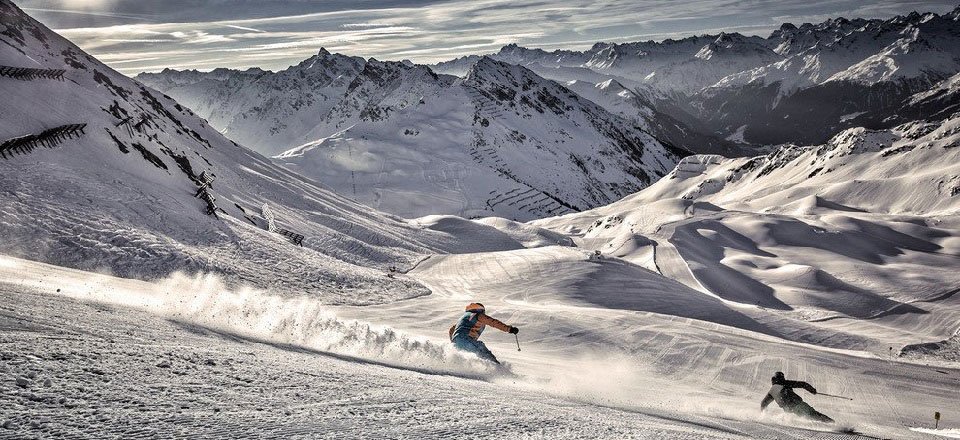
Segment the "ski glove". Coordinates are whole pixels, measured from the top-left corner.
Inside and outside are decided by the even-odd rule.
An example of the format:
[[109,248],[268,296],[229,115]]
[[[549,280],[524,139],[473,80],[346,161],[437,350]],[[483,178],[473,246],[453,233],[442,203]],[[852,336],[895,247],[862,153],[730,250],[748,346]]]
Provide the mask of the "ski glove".
[[810,390],[811,394],[815,395],[817,394],[817,390],[815,388],[811,387]]
[[518,334],[519,330],[517,327],[510,327],[509,332],[511,334]]

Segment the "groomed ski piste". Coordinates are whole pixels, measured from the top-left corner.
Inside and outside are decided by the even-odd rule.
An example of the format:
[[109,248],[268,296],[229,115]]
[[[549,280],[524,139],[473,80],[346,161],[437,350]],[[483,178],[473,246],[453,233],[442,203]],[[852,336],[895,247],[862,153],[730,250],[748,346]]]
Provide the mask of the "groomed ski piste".
[[[0,158],[0,438],[638,438],[659,439],[958,438],[960,382],[960,117],[878,131],[847,129],[822,146],[783,147],[757,158],[686,157],[664,178],[636,194],[592,210],[522,223],[499,218],[469,219],[438,215],[406,220],[358,204],[229,141],[178,103],[116,72],[35,21],[6,0],[0,2],[0,64],[50,73],[33,79],[3,78],[0,124],[4,153]],[[473,301],[483,302],[491,316],[520,328],[518,339],[489,328],[482,339],[505,365],[499,368],[452,348],[446,330]],[[838,421],[834,426],[811,423],[759,405],[775,370],[849,400],[803,394],[805,401]],[[210,202],[201,199],[205,176],[214,176]],[[306,236],[297,246],[277,229]],[[936,430],[932,414],[944,415]]]
[[[369,304],[361,290],[338,293],[335,307],[324,291],[295,292],[230,286],[212,274],[175,275],[155,281],[125,279],[8,257],[0,260],[3,339],[4,435],[17,438],[71,436],[445,438],[467,432],[474,438],[901,438],[958,437],[954,415],[960,383],[956,343],[960,309],[956,199],[942,197],[943,186],[920,186],[930,175],[954,173],[958,118],[941,124],[913,125],[889,132],[848,131],[824,146],[736,160],[707,156],[688,158],[657,184],[611,206],[522,225],[498,218],[473,221],[437,215],[407,221],[424,232],[442,233],[458,245],[456,252],[427,253],[384,279],[426,286],[430,294]],[[491,315],[520,328],[520,352],[510,336],[489,328],[483,339],[507,366],[501,369],[453,349],[446,339],[446,330],[469,301],[482,301]],[[774,370],[812,383],[821,391],[853,400],[804,395],[806,401],[838,421],[824,426],[788,416],[774,407],[761,415],[758,407]],[[943,163],[922,173],[900,171],[905,157],[915,164]],[[873,205],[850,206],[864,188],[874,189]],[[902,186],[914,189],[910,198],[888,196]],[[811,179],[808,167],[838,169]],[[934,411],[945,414],[939,429],[932,429]],[[817,195],[805,194],[812,188],[831,188]],[[863,179],[851,187],[848,172]],[[809,184],[788,185],[793,178]]]
[[[0,315],[4,401],[3,438],[99,437],[148,438],[247,437],[374,438],[447,438],[467,432],[474,438],[858,438],[836,430],[854,430],[869,438],[922,438],[932,432],[955,437],[956,430],[925,431],[933,410],[955,408],[960,372],[954,366],[929,366],[866,351],[819,347],[762,334],[778,324],[776,314],[732,307],[649,271],[615,259],[593,260],[579,248],[555,246],[520,250],[430,257],[408,275],[431,287],[432,295],[378,306],[332,307],[311,295],[280,295],[256,289],[228,289],[213,275],[178,276],[153,282],[124,279],[6,257],[0,259]],[[521,328],[519,353],[509,335],[489,330],[483,339],[508,366],[504,371],[453,349],[445,339],[446,328],[467,301],[482,300],[492,315]],[[849,396],[852,401],[810,396],[806,400],[838,420],[838,427],[813,424],[772,409],[761,416],[758,404],[773,370],[814,382],[820,391]]]

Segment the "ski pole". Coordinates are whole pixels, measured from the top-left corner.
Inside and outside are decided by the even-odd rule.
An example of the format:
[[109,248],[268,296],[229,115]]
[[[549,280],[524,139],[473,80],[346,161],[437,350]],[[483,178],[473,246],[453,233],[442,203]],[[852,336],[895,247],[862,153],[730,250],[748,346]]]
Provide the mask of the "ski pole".
[[519,342],[518,336],[519,335],[515,334],[516,344],[517,342],[518,351],[522,351],[521,350]]
[[834,395],[826,393],[818,392],[817,395],[825,396],[830,397],[848,400],[852,401],[854,399],[847,397],[836,395]]

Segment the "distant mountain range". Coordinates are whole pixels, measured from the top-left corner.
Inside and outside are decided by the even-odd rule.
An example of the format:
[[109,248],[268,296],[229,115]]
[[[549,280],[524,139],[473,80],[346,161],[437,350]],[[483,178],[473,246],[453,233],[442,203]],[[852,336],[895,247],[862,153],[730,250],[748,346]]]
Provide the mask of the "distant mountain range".
[[388,212],[408,216],[439,212],[471,216],[497,215],[522,220],[596,207],[649,185],[688,153],[712,153],[729,157],[750,156],[780,144],[821,144],[845,128],[887,129],[913,120],[943,120],[958,108],[957,77],[960,67],[960,8],[946,14],[916,13],[884,20],[834,18],[818,24],[785,24],[766,38],[724,33],[657,42],[599,43],[584,51],[530,49],[512,44],[489,56],[473,55],[429,66],[345,56],[321,49],[317,55],[280,72],[220,69],[207,72],[166,70],[138,75],[138,79],[187,105],[228,137],[344,194]]
[[[568,81],[600,75],[614,78],[648,100],[653,107],[708,134],[747,144],[822,143],[842,129],[861,125],[873,129],[890,128],[909,119],[900,114],[903,107],[916,108],[916,94],[943,88],[960,69],[960,7],[947,14],[917,13],[881,20],[836,18],[817,24],[803,23],[800,27],[786,23],[766,38],[725,33],[658,42],[598,43],[586,51],[547,51],[507,45],[490,58],[527,66],[546,78]],[[913,110],[910,114],[946,114],[957,105],[955,95],[943,96],[925,104],[923,113]],[[436,72],[459,74],[477,59],[476,55],[436,64]],[[706,151],[695,146],[680,144],[693,151]]]

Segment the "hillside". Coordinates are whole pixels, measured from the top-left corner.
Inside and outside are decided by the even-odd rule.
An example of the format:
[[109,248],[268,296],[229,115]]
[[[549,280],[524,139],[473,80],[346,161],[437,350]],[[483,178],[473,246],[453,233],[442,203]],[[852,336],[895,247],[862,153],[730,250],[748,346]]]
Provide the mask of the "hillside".
[[955,270],[960,254],[957,212],[960,208],[960,119],[956,115],[943,123],[909,123],[884,132],[853,128],[838,134],[825,145],[806,147],[783,147],[769,155],[736,159],[708,156],[688,156],[667,176],[649,188],[606,207],[582,213],[536,221],[532,224],[576,237],[579,245],[644,266],[730,305],[777,311],[779,328],[795,326],[793,337],[821,345],[876,349],[899,338],[897,331],[909,332],[907,339],[944,340],[956,334],[955,288],[960,282]]
[[[0,253],[71,267],[151,280],[177,272],[218,274],[231,284],[239,283],[285,291],[310,291],[330,302],[355,301],[369,303],[424,294],[428,291],[409,279],[385,277],[388,266],[407,267],[422,259],[424,253],[486,249],[514,249],[522,245],[509,239],[465,246],[457,236],[420,227],[352,202],[228,140],[184,106],[116,72],[4,1],[0,5],[0,66],[4,66],[0,89],[7,98],[0,102],[0,187],[5,195],[0,200]],[[303,236],[301,247],[277,232],[280,228]],[[343,297],[343,290],[363,293]]]

